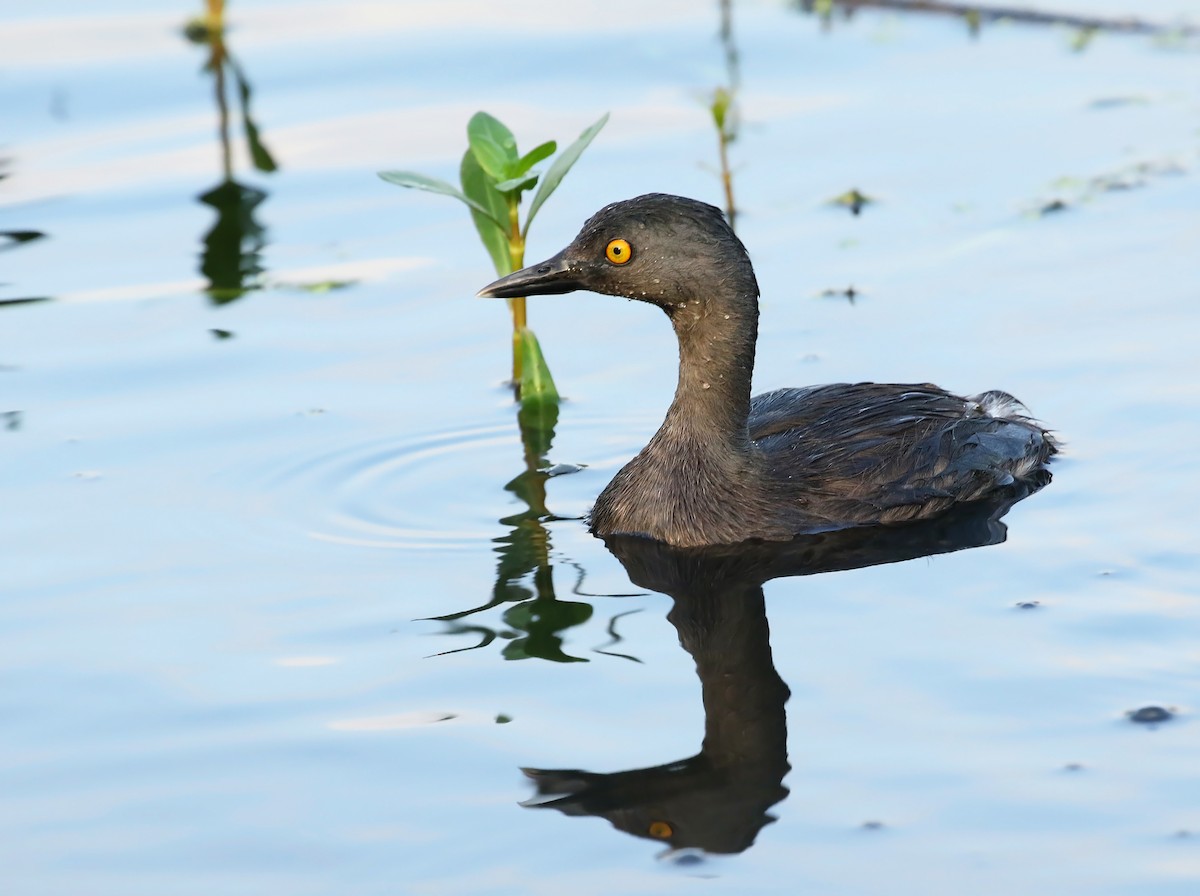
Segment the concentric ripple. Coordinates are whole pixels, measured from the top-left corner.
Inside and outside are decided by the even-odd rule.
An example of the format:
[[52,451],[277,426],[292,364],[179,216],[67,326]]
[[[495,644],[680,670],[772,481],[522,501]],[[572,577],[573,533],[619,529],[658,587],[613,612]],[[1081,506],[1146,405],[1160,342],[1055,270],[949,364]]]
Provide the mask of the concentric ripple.
[[[308,525],[308,534],[318,540],[367,547],[399,549],[455,549],[479,544],[496,536],[495,516],[490,519],[479,504],[467,509],[453,498],[464,491],[478,498],[492,493],[502,503],[504,492],[487,486],[506,469],[521,462],[521,444],[515,424],[505,424],[464,429],[424,436],[408,442],[393,440],[350,446],[305,461],[281,473],[273,485],[286,492],[303,491],[311,500],[316,519]],[[465,480],[478,480],[478,489]]]
[[[291,525],[301,525],[309,537],[326,542],[373,548],[429,551],[475,549],[505,533],[501,519],[521,512],[525,505],[504,487],[526,470],[525,452],[515,421],[428,434],[407,440],[401,437],[338,447],[273,471],[263,484]],[[571,423],[576,435],[587,441],[586,457],[576,456],[580,447],[551,450],[546,471],[555,483],[549,503],[551,512],[569,516],[580,515],[614,469],[635,450],[636,436],[621,437],[617,446],[595,431],[626,433],[617,420],[575,418]],[[580,470],[588,480],[564,489],[565,480],[576,480]]]

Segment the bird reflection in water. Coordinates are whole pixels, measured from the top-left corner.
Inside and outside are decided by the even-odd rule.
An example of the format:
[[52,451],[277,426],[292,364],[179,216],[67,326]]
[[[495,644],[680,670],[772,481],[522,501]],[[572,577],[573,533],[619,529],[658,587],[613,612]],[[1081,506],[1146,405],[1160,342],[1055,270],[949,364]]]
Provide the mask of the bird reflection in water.
[[522,806],[556,809],[566,815],[604,817],[620,831],[667,844],[673,850],[694,849],[716,854],[740,853],[752,845],[761,829],[775,819],[768,810],[789,794],[782,782],[790,768],[787,757],[785,704],[790,692],[773,666],[762,585],[771,579],[861,568],[1004,542],[1007,528],[1000,520],[1014,503],[1041,487],[1044,481],[1019,487],[994,500],[961,506],[960,510],[935,520],[896,526],[851,529],[799,537],[789,543],[753,543],[715,548],[676,548],[644,538],[622,536],[605,539],[636,585],[669,595],[675,603],[667,618],[678,632],[680,644],[695,659],[705,714],[704,738],[699,754],[658,766],[599,774],[575,769],[523,769],[537,790]]

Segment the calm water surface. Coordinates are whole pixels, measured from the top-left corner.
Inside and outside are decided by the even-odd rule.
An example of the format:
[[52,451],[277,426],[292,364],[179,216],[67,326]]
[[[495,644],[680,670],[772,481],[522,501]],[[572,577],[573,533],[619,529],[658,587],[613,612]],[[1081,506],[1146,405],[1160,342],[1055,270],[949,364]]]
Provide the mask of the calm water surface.
[[[287,894],[764,893],[1189,894],[1200,892],[1200,624],[1196,508],[1200,501],[1200,54],[1195,39],[997,23],[973,39],[961,19],[866,11],[831,23],[779,1],[735,5],[743,129],[732,149],[741,219],[764,294],[756,389],[839,380],[932,381],[966,393],[1000,386],[1022,397],[1069,445],[1050,486],[1006,514],[912,535],[911,542],[821,540],[801,558],[726,556],[690,562],[592,539],[579,519],[611,475],[652,434],[674,390],[674,339],[656,310],[586,293],[533,301],[530,314],[565,397],[554,431],[521,426],[505,388],[507,311],[469,297],[494,275],[460,206],[378,182],[376,169],[411,168],[453,179],[469,114],[484,107],[511,123],[523,144],[571,137],[606,110],[613,119],[537,220],[529,258],[556,252],[599,205],[654,189],[720,201],[704,96],[728,79],[715,4],[389,3],[235,1],[227,43],[252,91],[251,114],[278,171],[253,170],[232,83],[226,171],[207,50],[182,38],[186,2],[45,2],[0,13],[0,448],[0,722],[0,888],[7,894]],[[1200,21],[1196,3],[1102,1],[1058,8],[1176,24]],[[825,202],[852,187],[880,200],[856,217]],[[1125,713],[1151,705],[1177,712],[1162,725],[1134,725]]]

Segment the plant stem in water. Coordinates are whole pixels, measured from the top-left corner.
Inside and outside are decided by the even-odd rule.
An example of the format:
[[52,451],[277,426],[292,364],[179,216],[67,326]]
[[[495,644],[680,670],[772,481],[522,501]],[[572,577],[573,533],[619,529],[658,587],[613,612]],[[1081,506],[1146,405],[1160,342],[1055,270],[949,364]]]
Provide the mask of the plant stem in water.
[[[526,301],[525,297],[516,297],[510,301],[513,323],[513,387],[519,391],[522,374],[522,359],[520,341],[520,333],[527,326]],[[508,197],[510,231],[508,237],[510,258],[513,271],[520,270],[524,265],[524,239],[520,229],[519,214],[519,199],[515,193]]]

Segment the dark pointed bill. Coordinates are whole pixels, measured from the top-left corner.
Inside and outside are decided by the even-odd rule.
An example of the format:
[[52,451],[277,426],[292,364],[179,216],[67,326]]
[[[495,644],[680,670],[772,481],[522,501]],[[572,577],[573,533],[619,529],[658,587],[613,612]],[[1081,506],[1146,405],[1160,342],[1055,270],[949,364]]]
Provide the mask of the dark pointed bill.
[[512,298],[546,294],[560,294],[582,289],[583,285],[560,253],[545,261],[522,269],[499,279],[480,290],[476,296],[487,298]]

